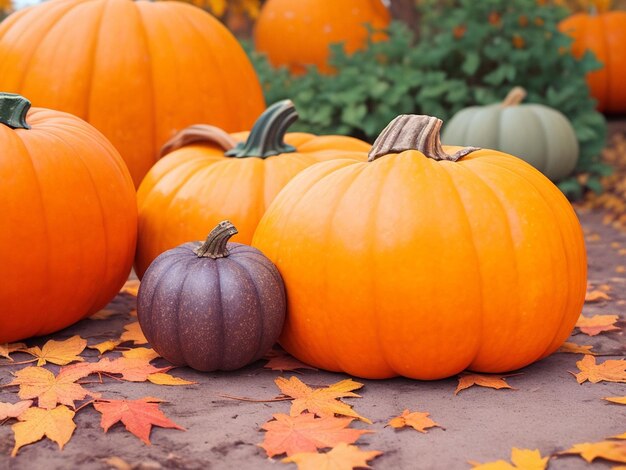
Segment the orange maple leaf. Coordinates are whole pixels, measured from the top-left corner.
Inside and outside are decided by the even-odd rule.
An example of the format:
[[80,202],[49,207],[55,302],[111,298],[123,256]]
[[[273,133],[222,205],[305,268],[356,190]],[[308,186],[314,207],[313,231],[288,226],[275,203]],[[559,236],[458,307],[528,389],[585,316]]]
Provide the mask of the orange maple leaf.
[[120,340],[121,342],[132,341],[135,345],[139,345],[148,343],[148,342],[144,335],[138,322],[133,322],[124,326],[125,332],[121,335]]
[[182,430],[185,429],[168,419],[158,407],[161,400],[149,397],[145,397],[137,400],[99,400],[94,404],[94,408],[102,414],[101,425],[105,432],[116,423],[121,421],[125,426],[127,430],[136,436],[149,446],[151,444],[149,437],[152,426]]
[[626,396],[623,396],[619,397],[608,397],[602,398],[605,400],[614,403],[624,405],[626,405]]
[[51,340],[47,341],[41,349],[37,346],[23,350],[25,352],[38,358],[37,366],[42,366],[49,362],[58,365],[66,365],[72,362],[80,362],[85,360],[78,355],[84,350],[87,345],[87,341],[79,336],[77,335],[62,341]]
[[0,356],[9,360],[10,361],[14,361],[10,356],[11,353],[23,350],[28,346],[23,343],[5,343],[0,345]]
[[371,460],[383,454],[379,451],[362,451],[356,446],[340,443],[330,451],[326,453],[317,453],[313,452],[299,453],[281,460],[285,463],[296,463],[299,470],[318,470],[322,469],[343,470],[351,470],[355,468],[372,468],[366,463]]
[[620,328],[614,325],[619,319],[619,315],[595,315],[592,317],[587,317],[581,314],[575,326],[579,328],[581,332],[590,336],[594,336],[602,332],[615,330],[619,330]]
[[287,371],[295,371],[298,369],[302,369],[319,370],[302,362],[282,350],[276,350],[272,349],[265,357],[268,361],[264,366],[264,368],[276,371],[284,372]]
[[565,342],[556,352],[562,353],[585,354],[591,355],[595,355],[596,353],[591,351],[592,347],[591,345],[579,345],[575,343]]
[[120,293],[124,294],[128,294],[133,296],[137,296],[140,283],[140,281],[136,279],[132,279],[134,280],[128,280],[124,285],[120,291]]
[[591,303],[596,302],[598,302],[602,300],[611,300],[611,297],[605,292],[601,290],[597,290],[588,291],[586,294],[585,298],[585,302]]
[[171,366],[160,368],[155,367],[145,360],[132,358],[121,357],[114,360],[104,358],[97,362],[86,363],[63,367],[58,376],[71,377],[75,380],[82,378],[94,373],[121,374],[123,380],[135,382],[142,382],[148,380],[148,376],[151,374],[166,372],[172,368]]
[[354,418],[347,418],[329,417],[317,418],[311,413],[305,413],[295,416],[280,413],[273,415],[274,420],[266,422],[261,428],[266,431],[264,442],[260,445],[266,452],[269,458],[285,453],[289,456],[303,452],[314,452],[318,449],[329,447],[334,447],[339,443],[351,444],[357,441],[362,434],[370,433],[374,431],[347,428]]
[[89,348],[98,350],[101,355],[107,352],[114,350],[121,342],[120,340],[108,340],[94,345],[86,346]]
[[15,445],[12,452],[12,456],[16,455],[22,446],[39,441],[45,436],[58,444],[60,449],[68,442],[72,435],[76,426],[72,419],[76,413],[62,405],[52,409],[32,408],[28,409],[18,417],[19,422],[12,425],[12,429],[15,437]]
[[0,402],[0,422],[8,418],[17,418],[25,411],[32,406],[33,402],[32,400],[26,400],[15,403],[15,404]]
[[70,376],[63,376],[61,372],[55,377],[53,373],[41,367],[32,366],[20,370],[14,373],[15,379],[7,385],[19,385],[19,389],[18,396],[22,399],[30,399],[37,398],[39,408],[50,409],[55,408],[58,403],[74,407],[74,401],[80,400],[84,399],[87,395],[96,396],[98,395],[85,389],[80,385],[73,382],[78,379],[74,379]]
[[155,384],[160,385],[173,386],[190,385],[197,384],[197,382],[190,381],[177,377],[171,375],[166,373],[152,373],[147,376],[147,380]]
[[533,450],[513,448],[511,456],[512,465],[505,461],[500,460],[483,464],[471,461],[469,462],[474,470],[544,470],[547,466],[549,457],[542,457],[538,449]]
[[112,316],[118,315],[120,313],[111,310],[105,309],[104,309],[95,313],[88,317],[88,319],[93,320],[106,320],[110,318]]
[[505,380],[504,378],[512,375],[496,375],[474,374],[466,373],[459,376],[459,380],[458,385],[455,391],[455,396],[461,391],[474,385],[496,389],[513,389]]
[[565,451],[559,452],[559,454],[579,454],[583,459],[589,463],[593,462],[597,458],[623,463],[626,463],[626,443],[613,441],[600,441],[602,442],[590,443],[584,443],[576,444],[571,448]]
[[388,425],[396,429],[402,428],[408,426],[422,433],[426,433],[427,428],[437,427],[444,428],[427,416],[431,413],[425,412],[411,412],[407,409],[405,409],[400,416],[392,418],[388,423]]
[[607,360],[599,364],[596,363],[596,357],[589,355],[585,355],[583,359],[575,363],[581,372],[577,373],[570,372],[576,377],[578,383],[581,384],[588,380],[593,383],[597,383],[601,381],[616,382],[626,383],[626,360],[622,359],[618,360]]
[[157,352],[150,348],[138,347],[122,352],[123,357],[134,359],[141,359],[149,362],[156,358],[161,357]]
[[356,418],[371,424],[371,421],[361,416],[353,410],[351,406],[340,401],[339,398],[350,397],[361,397],[351,391],[359,389],[364,385],[349,379],[341,381],[324,388],[312,389],[297,378],[293,376],[288,379],[279,377],[274,381],[282,393],[294,399],[292,403],[290,412],[291,416],[297,416],[306,410],[321,417],[331,417],[337,414]]

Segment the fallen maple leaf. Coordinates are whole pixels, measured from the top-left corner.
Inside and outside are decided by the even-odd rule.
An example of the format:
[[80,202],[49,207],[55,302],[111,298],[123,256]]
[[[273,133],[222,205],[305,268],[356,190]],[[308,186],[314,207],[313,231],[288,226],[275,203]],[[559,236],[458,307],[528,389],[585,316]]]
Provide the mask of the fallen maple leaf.
[[595,355],[596,353],[591,351],[592,347],[591,345],[579,345],[575,343],[565,342],[556,352],[565,353],[582,354]]
[[147,380],[155,384],[160,385],[175,386],[186,385],[197,384],[197,382],[190,381],[177,377],[171,375],[166,373],[153,373],[147,376]]
[[75,380],[82,378],[94,373],[121,374],[124,380],[135,382],[143,382],[147,380],[149,375],[157,373],[166,372],[171,369],[171,366],[160,368],[155,367],[145,360],[131,358],[121,357],[114,360],[104,358],[97,362],[79,364],[63,367],[58,376],[71,377]]
[[149,362],[154,359],[161,357],[157,352],[150,348],[138,347],[122,352],[123,357],[134,359],[141,359]]
[[549,457],[541,457],[539,450],[533,450],[513,448],[512,450],[511,457],[512,465],[505,461],[501,460],[482,464],[469,461],[473,469],[484,470],[543,470],[547,468]]
[[41,366],[49,363],[60,365],[66,365],[72,362],[79,362],[85,360],[78,355],[86,348],[87,341],[79,336],[77,335],[62,341],[51,340],[47,341],[42,348],[36,346],[23,351],[38,358],[37,366]]
[[297,378],[293,376],[288,379],[279,377],[274,381],[282,393],[290,397],[294,398],[290,412],[291,416],[296,416],[307,410],[321,417],[331,417],[337,414],[356,418],[371,424],[371,421],[361,416],[352,409],[351,405],[339,401],[339,398],[348,397],[361,397],[351,391],[359,389],[364,385],[349,379],[341,381],[324,388],[316,389],[312,389]]
[[626,266],[622,265],[618,265],[615,269],[615,272],[618,273],[625,273],[626,271]]
[[15,437],[15,445],[12,452],[12,456],[16,456],[19,450],[22,446],[36,442],[43,438],[44,436],[57,443],[61,449],[70,439],[76,427],[73,419],[75,412],[62,405],[52,409],[30,408],[23,413],[18,417],[19,422],[12,425],[12,429]]
[[148,343],[148,342],[144,335],[138,322],[133,322],[124,326],[125,332],[121,335],[120,340],[122,342],[132,341],[136,345],[144,344]]
[[32,400],[25,400],[13,404],[0,402],[0,422],[8,418],[16,418],[22,414],[25,411],[32,406],[33,402]]
[[428,412],[411,412],[407,409],[405,409],[400,416],[394,417],[388,423],[388,425],[396,429],[402,428],[408,426],[422,433],[427,433],[426,428],[438,427],[445,429],[430,418]]
[[135,467],[119,457],[114,456],[102,460],[103,463],[117,470],[132,470],[137,467]]
[[124,285],[120,291],[120,293],[125,294],[123,293],[129,294],[133,296],[137,296],[140,283],[140,281],[138,280],[128,280]]
[[70,376],[63,376],[60,372],[57,377],[51,372],[41,367],[32,366],[20,370],[14,373],[15,377],[13,381],[7,385],[19,385],[19,389],[18,396],[22,399],[30,399],[37,398],[39,408],[54,409],[58,403],[74,407],[74,401],[85,399],[86,395],[97,396],[97,394],[84,389],[81,385],[74,383],[76,379],[74,379]]
[[610,300],[611,298],[607,293],[601,290],[593,290],[587,292],[585,298],[585,302],[591,303],[596,302],[598,302],[602,300]]
[[105,309],[104,309],[95,313],[88,317],[88,319],[93,320],[106,320],[113,316],[120,314],[111,310]]
[[614,403],[624,405],[626,405],[626,396],[623,396],[619,397],[608,397],[602,398],[605,400]]
[[585,355],[583,359],[575,363],[581,372],[576,374],[571,372],[576,378],[578,383],[581,384],[588,380],[593,383],[597,383],[601,381],[616,382],[626,383],[626,360],[622,359],[618,360],[607,360],[599,364],[596,363],[596,357],[589,355]]
[[614,439],[619,439],[626,440],[626,432],[624,433],[619,435],[613,436],[611,437]]
[[330,451],[326,453],[318,453],[312,452],[298,453],[281,460],[285,463],[296,463],[299,470],[351,470],[355,468],[370,468],[367,462],[381,455],[381,451],[362,451],[356,446],[340,443]]
[[264,442],[258,446],[263,447],[269,458],[285,453],[289,456],[304,452],[314,452],[318,449],[333,447],[340,443],[352,444],[357,441],[362,434],[370,433],[374,431],[348,428],[354,418],[345,418],[331,417],[317,418],[311,413],[305,413],[295,416],[280,413],[273,415],[273,420],[267,422],[260,428],[266,431]]
[[150,445],[150,441],[149,437],[152,426],[184,430],[184,429],[166,417],[158,407],[158,403],[162,400],[156,400],[150,397],[145,397],[137,400],[100,400],[94,403],[94,408],[102,414],[101,425],[105,432],[116,423],[121,421],[125,426],[127,430],[139,438],[148,445]]
[[455,396],[461,391],[474,385],[496,389],[513,389],[505,380],[505,376],[494,375],[472,374],[467,373],[459,376],[459,381],[455,392]]
[[608,460],[621,463],[626,463],[626,443],[611,441],[600,441],[602,442],[590,443],[584,443],[576,444],[571,448],[565,451],[559,452],[559,454],[579,454],[583,459],[589,463],[593,462],[597,458]]
[[28,346],[23,343],[5,343],[0,345],[0,356],[9,360],[12,361],[14,360],[10,356],[11,353],[23,350]]
[[292,356],[284,351],[280,350],[276,350],[272,349],[265,357],[268,361],[264,366],[264,368],[276,371],[284,372],[287,371],[295,371],[298,369],[302,369],[319,370],[302,362]]
[[98,350],[101,355],[107,352],[114,350],[121,342],[120,340],[108,340],[97,344],[88,346],[88,348]]
[[602,332],[615,330],[619,330],[620,328],[614,325],[619,319],[619,315],[595,315],[592,317],[587,317],[581,314],[575,326],[579,328],[581,332],[590,336],[594,336]]

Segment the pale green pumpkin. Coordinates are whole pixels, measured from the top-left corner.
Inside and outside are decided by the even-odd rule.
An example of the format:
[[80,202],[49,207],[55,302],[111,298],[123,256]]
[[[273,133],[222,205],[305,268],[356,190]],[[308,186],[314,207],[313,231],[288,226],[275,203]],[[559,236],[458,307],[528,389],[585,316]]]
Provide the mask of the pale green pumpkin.
[[553,181],[567,177],[575,168],[579,155],[579,146],[573,127],[565,116],[555,109],[539,104],[520,104],[526,95],[524,88],[516,87],[507,96],[503,102],[491,105],[469,107],[458,112],[444,128],[442,136],[443,143],[447,145],[472,146],[498,150],[519,157],[532,165]]

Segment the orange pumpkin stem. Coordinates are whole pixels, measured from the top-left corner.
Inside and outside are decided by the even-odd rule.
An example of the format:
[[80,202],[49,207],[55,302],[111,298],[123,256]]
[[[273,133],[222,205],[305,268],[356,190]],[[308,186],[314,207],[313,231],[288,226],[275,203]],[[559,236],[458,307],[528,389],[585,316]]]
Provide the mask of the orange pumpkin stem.
[[230,221],[226,220],[219,223],[209,234],[205,242],[193,252],[199,257],[206,257],[214,259],[227,257],[229,254],[227,247],[228,240],[239,232]]
[[374,143],[369,153],[369,162],[373,161],[385,155],[411,150],[419,151],[429,158],[439,161],[443,160],[456,161],[474,151],[480,149],[476,147],[467,147],[460,150],[451,155],[445,152],[441,144],[440,133],[443,121],[435,117],[423,115],[400,115],[393,120],[381,133]]
[[511,89],[501,104],[505,107],[514,106],[520,105],[527,96],[527,91],[523,87],[517,86]]
[[188,127],[179,132],[161,147],[160,158],[180,148],[193,144],[216,144],[226,151],[232,149],[237,145],[237,141],[222,129],[215,126],[199,124]]
[[611,9],[612,4],[612,0],[591,0],[591,4],[590,9],[591,14],[601,14],[607,12]]
[[20,95],[11,93],[0,93],[0,123],[8,126],[13,129],[30,129],[30,125],[26,121],[26,116],[31,106],[31,104],[29,100]]

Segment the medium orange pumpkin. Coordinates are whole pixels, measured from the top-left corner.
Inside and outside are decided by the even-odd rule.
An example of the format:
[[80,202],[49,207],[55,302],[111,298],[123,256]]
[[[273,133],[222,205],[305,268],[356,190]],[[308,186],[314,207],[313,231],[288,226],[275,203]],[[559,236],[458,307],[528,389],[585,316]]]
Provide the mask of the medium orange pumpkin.
[[[304,73],[307,65],[315,65],[324,72],[329,72],[328,59],[330,51],[329,46],[334,43],[344,42],[347,52],[352,52],[365,46],[368,36],[367,23],[377,29],[386,28],[390,22],[390,14],[380,0],[268,0],[263,7],[255,27],[254,38],[256,50],[267,54],[270,61],[274,66],[287,66],[293,73]],[[385,36],[376,34],[373,39],[380,40]]]
[[249,135],[244,133],[230,135],[217,128],[209,126],[193,126],[178,135],[164,147],[163,153],[168,155],[161,159],[147,174],[138,191],[139,223],[138,241],[135,269],[140,278],[152,261],[163,252],[191,240],[201,240],[205,235],[206,227],[216,225],[226,218],[238,227],[239,233],[232,240],[249,245],[258,223],[268,205],[289,180],[306,167],[321,161],[348,156],[365,160],[371,145],[357,139],[344,136],[319,136],[303,133],[285,133],[289,125],[297,119],[297,113],[291,101],[285,100],[270,107],[260,116]]
[[624,74],[626,70],[626,11],[610,11],[610,1],[602,0],[593,0],[592,12],[588,13],[577,13],[560,22],[559,29],[563,32],[573,37],[572,52],[577,57],[581,57],[587,50],[591,50],[600,62],[604,65],[602,69],[589,73],[587,79],[592,95],[598,102],[598,110],[613,113],[626,113],[626,88],[624,84]]
[[104,133],[120,152],[128,165],[136,187],[157,158],[160,147],[178,131],[198,121],[220,126],[230,132],[249,128],[264,107],[262,92],[254,70],[238,42],[221,23],[203,10],[181,2],[168,1],[158,2],[122,0],[51,0],[15,13],[0,24],[0,89],[28,96],[35,105],[69,112],[86,120]]
[[400,116],[382,133],[370,152],[370,163],[342,160],[321,163],[300,173],[279,193],[259,224],[252,243],[277,265],[285,282],[289,310],[280,343],[293,356],[317,367],[367,378],[384,378],[399,375],[419,379],[437,379],[453,375],[467,368],[483,372],[501,372],[521,368],[555,351],[570,334],[582,309],[586,288],[586,257],[582,232],[574,211],[557,187],[532,166],[510,155],[491,150],[441,146],[439,139],[440,119],[424,116]]
[[2,186],[0,193],[0,211],[3,220],[0,235],[0,344],[57,331],[104,307],[117,293],[129,274],[135,249],[137,216],[135,190],[129,173],[120,155],[101,133],[82,120],[69,114],[34,107],[26,116],[30,103],[19,95],[0,94],[0,179]]

